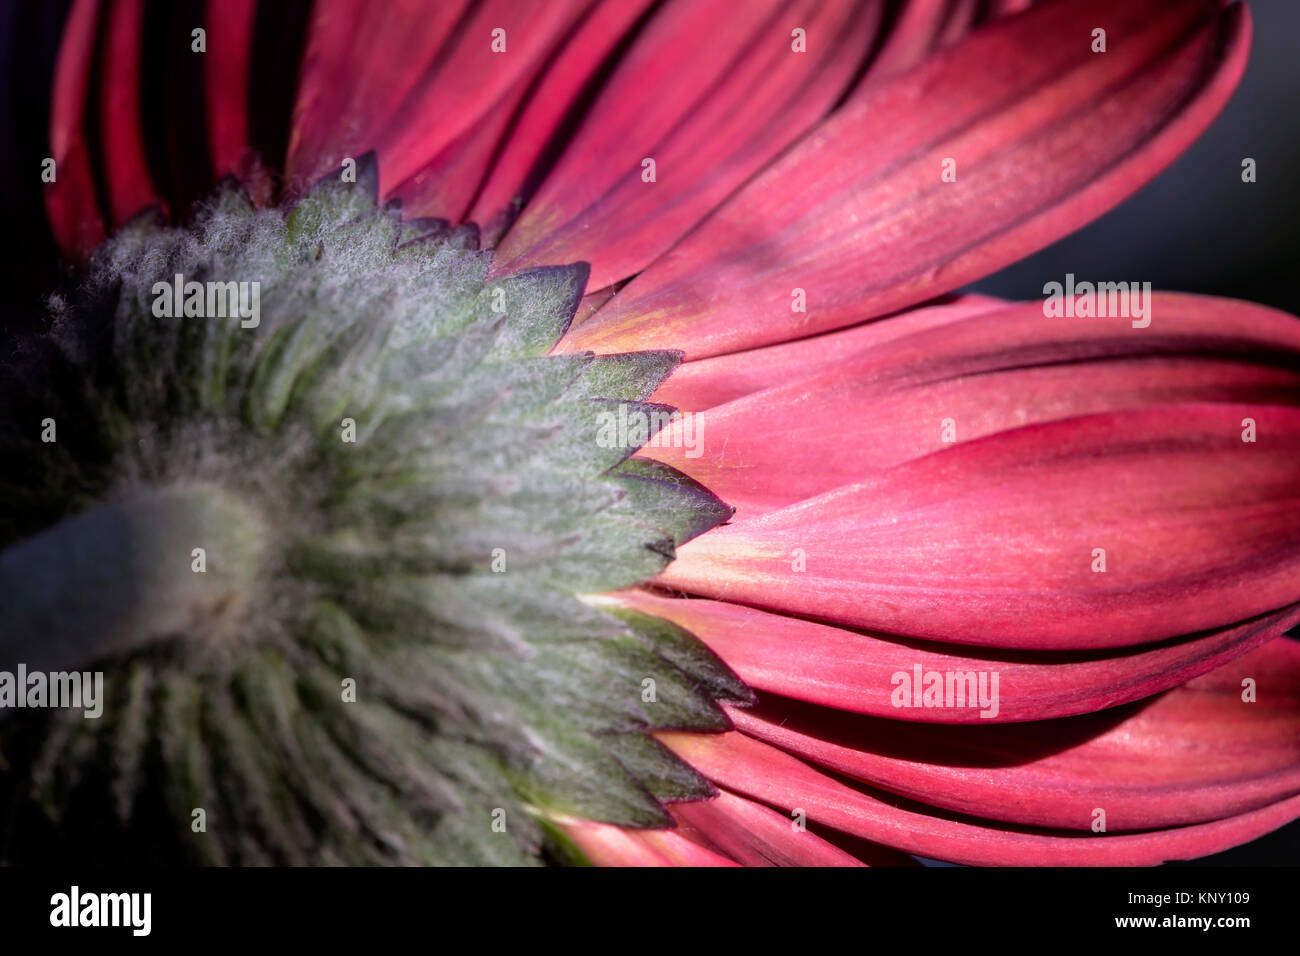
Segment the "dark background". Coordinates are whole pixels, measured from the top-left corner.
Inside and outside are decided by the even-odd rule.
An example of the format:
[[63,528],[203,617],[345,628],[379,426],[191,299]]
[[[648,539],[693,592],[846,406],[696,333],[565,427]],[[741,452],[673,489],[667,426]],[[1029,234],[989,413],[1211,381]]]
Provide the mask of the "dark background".
[[[1083,280],[1150,281],[1154,288],[1243,298],[1300,314],[1300,166],[1295,159],[1300,152],[1300,0],[1251,0],[1254,34],[1251,57],[1240,87],[1210,129],[1162,175],[1094,224],[968,288],[1009,299],[1041,299],[1043,284],[1071,272]],[[1298,821],[1256,842],[1192,864],[1300,865],[1300,825]],[[1241,160],[1247,156],[1256,159],[1256,183],[1241,182]]]

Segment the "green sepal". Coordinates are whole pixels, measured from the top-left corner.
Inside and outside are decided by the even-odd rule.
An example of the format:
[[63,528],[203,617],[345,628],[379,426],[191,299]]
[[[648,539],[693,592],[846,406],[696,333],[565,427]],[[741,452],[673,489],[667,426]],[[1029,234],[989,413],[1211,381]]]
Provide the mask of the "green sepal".
[[753,692],[711,649],[688,631],[673,622],[636,610],[625,608],[609,608],[609,613],[624,622],[638,638],[703,687],[715,700],[726,700],[748,705],[757,702]]
[[[656,730],[718,732],[731,727],[718,700],[750,701],[748,691],[705,646],[678,627],[596,607],[579,595],[635,586],[661,572],[680,544],[729,517],[730,510],[697,483],[663,465],[631,458],[654,429],[630,441],[601,439],[611,415],[643,414],[663,425],[675,410],[648,401],[682,357],[667,351],[615,355],[549,354],[574,317],[589,273],[582,262],[495,277],[475,226],[401,219],[398,204],[377,204],[378,168],[361,156],[354,184],[333,173],[284,211],[254,207],[240,190],[227,185],[184,228],[168,228],[152,215],[131,222],[97,252],[85,277],[56,302],[57,321],[14,383],[15,409],[57,409],[60,442],[45,446],[19,414],[0,431],[1,486],[35,490],[1,499],[0,532],[15,541],[131,488],[147,496],[175,486],[211,486],[240,500],[265,526],[268,547],[251,561],[237,626],[215,632],[200,618],[193,631],[108,664],[111,715],[99,722],[49,717],[29,760],[0,732],[0,774],[27,776],[15,819],[32,810],[60,828],[99,805],[129,834],[145,822],[164,827],[182,858],[212,863],[531,863],[566,850],[549,815],[566,814],[631,827],[671,826],[664,802],[709,797],[709,784],[649,735]],[[179,273],[187,280],[257,282],[262,292],[258,326],[215,317],[154,317],[152,288]],[[208,810],[207,833],[189,831],[193,807]],[[183,561],[196,543],[176,545]]]
[[730,519],[736,511],[698,482],[669,466],[649,459],[631,458],[614,467],[610,473],[628,493],[613,510],[617,513],[633,516],[668,533],[677,547]]
[[640,733],[609,735],[602,740],[615,758],[662,803],[670,803],[709,799],[719,792],[698,772],[680,760],[653,737]]

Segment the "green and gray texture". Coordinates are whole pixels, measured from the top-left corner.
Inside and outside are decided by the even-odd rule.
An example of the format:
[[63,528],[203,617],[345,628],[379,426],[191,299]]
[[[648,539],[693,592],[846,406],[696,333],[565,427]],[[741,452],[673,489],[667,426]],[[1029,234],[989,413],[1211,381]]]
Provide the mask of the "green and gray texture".
[[[376,204],[376,168],[362,161],[355,184],[327,180],[287,209],[255,209],[236,186],[226,185],[181,229],[143,216],[105,244],[51,305],[49,329],[7,355],[0,390],[0,584],[4,597],[0,668],[103,670],[104,717],[93,721],[77,710],[0,711],[0,859],[243,864],[514,864],[579,860],[551,822],[563,814],[635,827],[672,825],[664,803],[710,795],[710,785],[649,736],[654,729],[720,731],[729,725],[717,701],[750,699],[748,690],[693,636],[656,618],[605,612],[580,597],[635,585],[661,571],[680,543],[728,518],[730,509],[685,476],[596,441],[602,412],[640,409],[680,356],[662,351],[609,356],[547,354],[571,320],[587,279],[583,263],[493,277],[474,228],[401,218],[398,207]],[[261,324],[242,329],[238,318],[155,318],[152,287],[180,273],[189,281],[260,282]],[[57,441],[41,441],[43,420],[54,419]],[[194,548],[204,548],[207,571],[194,572]]]

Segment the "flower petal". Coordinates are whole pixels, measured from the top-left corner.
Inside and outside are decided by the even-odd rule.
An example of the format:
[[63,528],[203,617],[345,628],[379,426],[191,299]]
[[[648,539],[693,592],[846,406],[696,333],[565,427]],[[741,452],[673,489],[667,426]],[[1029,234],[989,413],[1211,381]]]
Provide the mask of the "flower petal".
[[[1171,162],[1206,126],[1226,101],[1244,68],[1249,42],[1249,19],[1241,5],[1222,11],[1213,0],[1046,3],[979,32],[928,59],[915,69],[856,98],[778,160],[562,342],[566,349],[616,352],[634,348],[678,347],[691,359],[754,347],[836,328],[923,301],[994,271],[1085,224],[1125,198]],[[1104,55],[1090,52],[1090,30],[1105,22],[1110,46]],[[945,159],[956,161],[956,181],[941,181]],[[793,311],[802,290],[807,312]]]
[[712,357],[680,365],[655,393],[655,399],[683,410],[700,411],[730,402],[749,394],[778,386],[843,366],[878,349],[885,343],[920,330],[950,323],[970,316],[989,312],[1008,305],[1001,300],[978,295],[962,295],[902,313],[886,321],[866,323],[835,332],[757,349]]
[[[961,322],[963,304],[924,310],[815,339],[686,364],[707,369],[659,389],[668,403],[679,397],[689,406],[757,379],[777,377],[774,362],[805,354],[813,371],[816,354],[839,359],[814,376],[798,377],[709,411],[696,422],[682,420],[642,453],[693,476],[737,509],[742,519],[809,498],[944,447],[1010,428],[1076,416],[1177,402],[1300,403],[1300,322],[1290,315],[1246,303],[1195,296],[1156,294],[1145,301],[1150,328],[1132,328],[1130,318],[1044,318],[1042,303],[1015,304]],[[696,430],[689,444],[681,433],[688,425]]]
[[559,824],[564,833],[594,865],[607,867],[666,866],[672,865],[668,858],[637,837],[633,831],[608,824],[587,821],[567,820]]
[[[674,622],[707,644],[750,688],[838,710],[903,720],[949,724],[1031,721],[1089,713],[1137,700],[1179,685],[1273,640],[1300,622],[1300,605],[1198,636],[1137,651],[1102,655],[964,653],[957,647],[909,642],[769,613],[724,601],[674,599],[642,591],[626,591],[610,596],[616,602]],[[924,672],[998,673],[996,714],[983,713],[980,708],[901,708],[894,703],[899,672],[910,678],[917,666]]]
[[309,20],[287,156],[287,178],[298,183],[311,183],[339,167],[344,156],[358,157],[373,147],[379,129],[431,69],[429,62],[445,51],[468,8],[466,0],[430,5],[419,0],[396,0],[378,5],[360,0],[329,0],[316,5]]
[[225,0],[216,11],[208,6],[205,19],[209,52],[204,55],[205,104],[208,134],[214,170],[217,176],[237,175],[247,171],[251,146],[248,111],[254,40],[254,30],[258,5],[257,0]]
[[[864,866],[866,862],[842,850],[812,833],[792,827],[790,819],[762,805],[727,792],[720,792],[717,797],[707,800],[675,804],[669,808],[684,835],[710,846],[746,866]],[[882,858],[889,852],[881,850]]]
[[94,181],[93,164],[85,134],[88,118],[90,86],[100,5],[97,0],[76,0],[69,14],[60,45],[55,74],[50,123],[50,142],[56,166],[56,180],[45,187],[46,206],[53,236],[66,255],[79,256],[87,255],[106,235],[106,227],[101,214]]
[[[907,725],[769,698],[754,712],[730,707],[736,729],[834,771],[932,805],[981,817],[1033,826],[1090,829],[1096,808],[1104,808],[1107,832],[1138,830],[1208,821],[1255,810],[1300,792],[1300,643],[1280,638],[1187,684],[1151,700],[1077,718],[1006,726],[946,727]],[[1245,685],[1252,687],[1249,701],[1243,701]]]
[[[742,4],[720,0],[669,0],[640,34],[614,72],[554,169],[500,245],[499,272],[556,262],[587,261],[592,265],[591,289],[599,289],[639,271],[666,250],[746,180],[824,116],[850,85],[875,35],[882,6],[847,0],[755,0]],[[792,30],[804,29],[808,52],[798,52]],[[655,180],[646,182],[644,160],[655,163]]]
[[141,69],[143,57],[144,0],[119,0],[106,8],[103,29],[104,45],[99,58],[99,101],[96,115],[102,152],[102,170],[107,188],[108,209],[114,225],[120,225],[144,209],[161,202],[150,177],[143,138],[143,125],[141,113]]
[[651,6],[651,0],[624,0],[618,3],[599,3],[576,28],[571,39],[545,67],[545,71],[523,105],[522,112],[501,145],[501,154],[493,160],[488,177],[466,218],[480,224],[487,244],[494,244],[536,190],[550,151],[559,148],[558,138],[590,90],[590,84],[610,56]]
[[[515,0],[482,0],[456,24],[411,91],[373,137],[373,146],[382,158],[381,190],[384,194],[418,172],[498,109],[508,109],[510,91],[523,79],[535,76],[568,36],[585,9],[590,6],[589,0],[553,0],[543,3],[520,4]],[[504,31],[505,52],[493,52],[494,31]],[[409,20],[401,29],[410,30]]]
[[[1084,417],[1015,429],[912,460],[863,482],[769,514],[722,527],[683,545],[658,581],[669,588],[911,637],[994,646],[1074,649],[1125,646],[1221,627],[1295,603],[1300,590],[1300,409],[1279,406],[1182,404]],[[1254,421],[1262,440],[1243,442],[1243,422]]]
[[659,738],[685,760],[722,787],[784,810],[804,809],[809,820],[924,857],[973,865],[1083,865],[1142,866],[1212,854],[1256,838],[1300,816],[1300,797],[1292,797],[1257,810],[1207,823],[1138,833],[1110,834],[1046,833],[1020,830],[1006,825],[967,822],[881,796],[818,772],[793,756],[735,731],[719,735],[661,734]]
[[534,77],[530,73],[519,77],[498,104],[454,141],[446,145],[420,169],[401,182],[385,190],[386,197],[401,200],[403,215],[418,218],[443,218],[455,222],[461,222],[491,163],[492,156],[499,147],[510,120],[520,102],[531,87]]
[[874,53],[867,72],[862,79],[864,85],[886,80],[913,67],[927,56],[937,45],[945,24],[950,5],[949,0],[913,0],[899,6],[878,50]]
[[672,830],[643,830],[633,832],[633,837],[661,855],[674,866],[699,866],[732,867],[741,865],[733,859],[715,852],[699,844]]

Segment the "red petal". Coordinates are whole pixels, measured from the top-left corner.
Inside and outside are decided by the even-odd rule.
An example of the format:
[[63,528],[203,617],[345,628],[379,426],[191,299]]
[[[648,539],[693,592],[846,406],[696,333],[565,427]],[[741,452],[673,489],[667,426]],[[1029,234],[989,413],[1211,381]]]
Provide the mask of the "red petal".
[[[730,709],[737,729],[825,767],[926,803],[969,814],[1026,825],[1089,829],[1094,808],[1104,807],[1108,831],[1138,830],[1214,820],[1254,810],[1300,792],[1300,643],[1281,638],[1153,701],[1077,718],[998,727],[923,727],[767,699],[757,713]],[[1259,700],[1243,701],[1243,680],[1253,680]]]
[[[903,75],[859,97],[816,129],[567,338],[566,349],[617,352],[637,348],[679,348],[695,359],[836,328],[923,301],[999,268],[1085,224],[1126,197],[1171,162],[1211,122],[1244,70],[1250,23],[1241,5],[1218,13],[1218,2],[1112,2],[1046,4],[977,33]],[[1109,52],[1090,53],[1090,31],[1102,22],[1108,24]],[[942,160],[957,161],[957,182],[941,182]],[[807,313],[792,311],[796,290],[804,290]]]
[[52,232],[61,249],[69,256],[84,256],[104,239],[106,231],[99,209],[85,130],[87,119],[89,87],[99,12],[98,0],[77,0],[70,11],[60,44],[54,81],[51,109],[50,141],[56,166],[56,180],[45,187],[45,201]]
[[651,0],[624,0],[620,2],[598,4],[576,29],[572,38],[546,67],[544,74],[527,100],[522,114],[503,143],[501,155],[493,161],[488,178],[467,217],[481,225],[487,243],[494,244],[499,235],[513,220],[524,200],[530,197],[536,187],[537,168],[601,65],[651,4]]
[[932,52],[958,40],[967,33],[981,25],[1027,8],[1033,0],[1003,0],[982,5],[976,0],[911,0],[900,5],[886,28],[884,40],[875,52],[857,91],[879,84],[916,65]]
[[863,85],[873,84],[890,78],[913,67],[927,56],[935,46],[949,6],[948,0],[913,0],[902,5],[886,33],[880,48],[874,55],[869,68],[863,79]]
[[[1300,606],[1193,638],[1140,651],[1101,656],[1048,654],[962,653],[958,647],[916,644],[766,612],[726,602],[674,599],[633,590],[611,596],[620,603],[675,622],[705,642],[749,687],[830,708],[902,720],[950,724],[1031,721],[1089,713],[1140,699],[1181,684],[1278,637],[1300,622]],[[997,672],[997,713],[985,716],[978,707],[960,708],[898,707],[894,703],[896,673],[911,676],[918,665],[925,672]]]
[[204,71],[207,125],[214,171],[218,177],[245,172],[250,145],[248,119],[249,85],[257,0],[224,0],[216,10],[209,3],[205,20],[208,52],[204,56]]
[[600,866],[622,867],[633,866],[668,866],[673,864],[666,857],[643,841],[637,839],[632,831],[608,824],[574,820],[560,822],[560,827],[564,832],[593,864]]
[[1198,825],[1131,834],[1089,834],[1027,832],[1003,825],[961,822],[935,813],[896,804],[814,770],[796,758],[735,731],[720,735],[660,734],[660,738],[680,756],[719,785],[784,810],[804,810],[811,821],[925,857],[974,865],[1086,865],[1139,866],[1208,855],[1252,840],[1300,816],[1300,797],[1295,797],[1243,814]]
[[[587,3],[580,0],[553,0],[545,3],[521,4],[514,0],[485,0],[475,6],[466,21],[457,23],[448,37],[446,46],[435,53],[414,89],[390,115],[372,140],[380,158],[381,191],[385,194],[435,160],[449,146],[464,137],[498,110],[509,111],[509,93],[518,83],[536,75],[572,31]],[[493,30],[505,30],[506,53],[492,51]],[[473,196],[465,196],[462,201],[467,205]],[[402,29],[412,30],[408,21]]]
[[378,5],[362,0],[327,0],[315,6],[309,23],[286,163],[289,180],[299,183],[312,181],[339,167],[344,156],[357,157],[371,148],[384,120],[391,116],[431,69],[430,62],[445,52],[468,5],[462,0],[429,5],[423,0],[394,0]]
[[[502,242],[498,269],[504,272],[550,263],[589,261],[592,268],[590,288],[598,289],[638,272],[678,240],[733,191],[825,115],[849,86],[876,32],[881,7],[848,0],[754,0],[740,5],[726,0],[669,0],[650,22],[618,66],[556,167]],[[792,30],[806,30],[807,53],[794,52]],[[656,163],[656,182],[643,181],[643,161],[648,157]]]
[[631,832],[634,838],[662,856],[672,865],[683,866],[735,867],[740,865],[733,859],[715,852],[699,844],[672,830],[642,830]]
[[458,223],[462,221],[501,141],[511,118],[521,101],[532,87],[532,75],[521,76],[500,102],[459,138],[445,147],[421,169],[402,182],[386,190],[387,197],[401,200],[403,215],[409,217],[441,218]]
[[936,38],[936,48],[942,48],[958,40],[974,28],[980,16],[979,0],[954,0],[949,12]]
[[654,400],[685,410],[700,411],[732,401],[745,395],[808,377],[818,372],[845,366],[854,359],[870,354],[885,343],[920,330],[946,324],[1006,306],[1001,300],[977,295],[963,295],[935,305],[911,310],[885,321],[867,323],[831,333],[743,352],[733,353],[681,364],[654,394]]
[[864,862],[808,831],[795,829],[790,818],[782,816],[769,808],[726,792],[721,792],[717,797],[708,800],[676,804],[669,808],[684,835],[710,846],[746,866],[863,866]]
[[115,225],[120,225],[144,209],[161,203],[149,174],[143,140],[140,75],[143,54],[144,0],[120,0],[108,6],[104,47],[101,52],[98,120],[104,174],[107,185],[109,210]]
[[[1070,417],[1177,402],[1300,403],[1300,324],[1290,315],[1244,303],[1193,296],[1159,294],[1148,301],[1151,328],[1133,329],[1130,319],[1044,318],[1042,302],[1017,305],[965,321],[943,322],[960,314],[961,304],[928,319],[925,310],[812,340],[690,363],[684,367],[708,367],[674,388],[670,378],[659,399],[699,407],[693,390],[709,398],[713,375],[719,392],[778,375],[776,361],[798,356],[837,362],[813,377],[796,377],[713,410],[692,424],[696,434],[679,436],[680,424],[643,453],[693,476],[748,517],[809,498],[944,447],[953,439],[942,423],[951,419],[957,441],[971,440],[1014,427]],[[897,335],[924,322],[919,332]]]
[[[1186,404],[1084,417],[1015,429],[916,459],[863,482],[779,511],[717,529],[682,546],[660,582],[690,592],[912,637],[1008,647],[1077,648],[1120,646],[1158,640],[1229,624],[1297,602],[1300,590],[1300,410],[1279,406]],[[1242,442],[1244,419],[1256,419],[1260,441]]]

